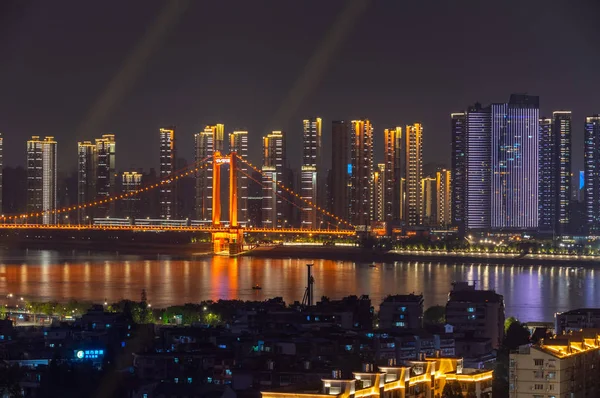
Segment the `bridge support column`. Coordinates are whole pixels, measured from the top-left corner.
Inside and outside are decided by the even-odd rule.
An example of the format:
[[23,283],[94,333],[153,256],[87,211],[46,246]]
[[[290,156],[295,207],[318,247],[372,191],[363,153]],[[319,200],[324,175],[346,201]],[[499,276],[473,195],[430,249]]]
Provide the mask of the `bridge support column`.
[[221,159],[220,152],[217,151],[213,156],[213,168],[212,191],[212,226],[219,226],[221,222],[221,212],[220,189],[221,184],[220,159]]

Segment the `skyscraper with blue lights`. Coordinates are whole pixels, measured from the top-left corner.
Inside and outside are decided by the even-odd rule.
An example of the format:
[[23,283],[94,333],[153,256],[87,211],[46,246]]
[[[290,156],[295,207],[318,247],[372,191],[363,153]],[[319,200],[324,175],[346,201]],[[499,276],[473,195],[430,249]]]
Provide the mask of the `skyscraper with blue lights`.
[[504,104],[492,104],[491,109],[491,163],[492,167],[491,202],[491,229],[512,229],[527,230],[538,229],[538,177],[539,97],[519,94],[512,94],[508,103]]

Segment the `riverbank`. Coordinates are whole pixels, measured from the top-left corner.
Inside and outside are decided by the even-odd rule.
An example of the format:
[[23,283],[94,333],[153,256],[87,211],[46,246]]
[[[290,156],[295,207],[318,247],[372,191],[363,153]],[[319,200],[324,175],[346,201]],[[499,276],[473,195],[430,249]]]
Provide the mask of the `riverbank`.
[[283,259],[288,258],[324,259],[329,260],[361,262],[382,262],[387,263],[400,262],[441,262],[450,264],[479,263],[506,265],[543,265],[554,266],[587,267],[591,268],[600,266],[600,257],[594,256],[559,255],[524,255],[497,253],[465,253],[418,251],[392,251],[386,252],[370,250],[355,247],[307,246],[298,247],[290,246],[272,246],[270,247],[259,247],[245,254],[250,257]]

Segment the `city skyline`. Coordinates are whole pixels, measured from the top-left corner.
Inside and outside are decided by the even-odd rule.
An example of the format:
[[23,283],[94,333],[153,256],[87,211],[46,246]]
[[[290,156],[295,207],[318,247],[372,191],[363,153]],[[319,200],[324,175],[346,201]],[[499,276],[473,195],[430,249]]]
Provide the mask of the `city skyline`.
[[[392,4],[349,8],[355,2],[306,2],[296,5],[270,3],[267,14],[247,3],[238,4],[235,13],[223,4],[190,3],[186,10],[174,10],[169,32],[160,43],[149,42],[152,51],[137,58],[146,30],[152,30],[158,17],[168,11],[162,2],[146,2],[143,14],[132,4],[123,4],[118,16],[99,5],[84,7],[75,3],[56,5],[41,4],[37,13],[26,3],[3,4],[2,16],[7,16],[6,33],[0,43],[6,57],[2,67],[6,91],[13,94],[0,99],[0,128],[5,138],[5,165],[23,165],[21,137],[50,135],[62,142],[61,153],[72,153],[78,141],[110,132],[121,138],[119,150],[132,155],[117,161],[118,170],[157,167],[155,128],[176,124],[180,139],[181,157],[193,159],[193,136],[207,124],[224,123],[229,130],[247,130],[251,141],[274,130],[287,131],[291,146],[301,145],[302,130],[297,121],[318,114],[327,126],[330,121],[369,117],[375,129],[376,160],[381,154],[382,129],[420,121],[429,134],[424,137],[424,163],[439,160],[449,167],[450,158],[444,147],[451,144],[446,115],[462,105],[478,101],[485,104],[502,101],[508,92],[531,92],[542,97],[540,113],[547,116],[557,109],[573,110],[574,169],[583,169],[582,153],[584,118],[597,112],[600,106],[595,90],[600,59],[594,50],[599,34],[587,20],[599,10],[593,1],[576,8],[534,0],[525,5],[510,1],[495,7],[485,4],[443,5],[433,8],[418,4]],[[342,26],[342,39],[328,47],[329,39],[342,17],[349,15],[349,27]],[[559,63],[544,62],[560,44],[564,54]],[[73,161],[59,159],[59,169],[66,172],[75,168]],[[249,159],[260,160],[260,144],[249,147]],[[356,26],[361,19],[377,21],[364,31]],[[293,167],[301,166],[301,153],[288,156]],[[311,57],[323,55],[324,66],[312,67]],[[199,27],[195,22],[200,15],[216,16]],[[514,57],[502,57],[496,49],[509,47]],[[393,23],[398,15],[412,15],[400,25]],[[303,28],[309,16],[314,27],[308,32]],[[464,64],[477,60],[477,73]],[[367,58],[353,57],[357,51],[367,51]],[[22,68],[24,62],[47,67]],[[107,35],[103,28],[108,19],[112,28]],[[509,34],[501,34],[503,26],[511,25]],[[559,32],[552,28],[557,23],[566,27]],[[429,34],[411,35],[416,28]],[[75,47],[78,57],[54,56],[72,54]],[[53,100],[59,91],[63,100]],[[111,89],[122,82],[122,90]],[[404,62],[408,53],[414,61]]]

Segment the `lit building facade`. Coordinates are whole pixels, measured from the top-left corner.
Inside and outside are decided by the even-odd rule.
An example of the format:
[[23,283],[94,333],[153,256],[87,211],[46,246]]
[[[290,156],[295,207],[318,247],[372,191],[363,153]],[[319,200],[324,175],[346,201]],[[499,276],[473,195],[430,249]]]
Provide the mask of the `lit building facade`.
[[373,184],[374,188],[373,191],[374,195],[373,199],[374,211],[374,216],[373,221],[385,221],[385,186],[386,164],[378,164],[376,169],[373,173]]
[[1,131],[0,133],[0,213],[3,213],[3,203],[2,199],[3,199],[2,193],[3,187],[3,137]]
[[331,169],[330,187],[329,189],[330,195],[330,209],[331,213],[342,219],[347,220],[349,213],[349,188],[352,166],[349,160],[349,129],[348,124],[344,121],[332,121]]
[[266,228],[284,228],[288,225],[287,203],[284,203],[283,194],[283,190],[280,184],[284,184],[284,177],[286,170],[286,149],[285,136],[282,131],[274,131],[263,138],[263,164],[262,168],[263,178],[262,222],[262,226]]
[[350,214],[351,222],[355,225],[365,229],[373,218],[373,205],[372,203],[373,195],[372,172],[374,167],[373,158],[373,128],[370,121],[366,120],[355,120],[351,121],[350,136],[351,170],[350,183]]
[[[82,206],[87,203],[94,201],[96,197],[97,171],[97,166],[96,145],[90,141],[78,142],[78,205]],[[93,208],[78,208],[78,220],[79,224],[89,224],[93,218]]]
[[28,179],[27,186],[27,207],[28,213],[43,213],[41,218],[35,217],[30,221],[39,222],[46,224],[55,224],[57,219],[56,215],[54,212],[57,208],[57,143],[53,137],[45,137],[42,141],[38,135],[32,137],[27,143],[27,174]]
[[600,113],[586,118],[585,126],[584,149],[584,196],[586,212],[586,217],[588,233],[592,235],[596,235],[600,234]]
[[496,229],[536,230],[538,226],[538,174],[539,96],[513,95],[507,104],[493,104],[491,121],[492,165],[491,228]]
[[[175,126],[170,127],[160,128],[159,132],[160,136],[160,179],[163,180],[174,174],[176,165],[176,143]],[[173,183],[169,184],[162,184],[159,189],[159,217],[162,219],[171,219],[176,218],[177,198],[177,190]]]
[[453,207],[452,202],[452,179],[450,170],[443,169],[436,173],[437,210],[436,212],[437,220],[437,225],[444,227],[449,227],[453,223],[452,212]]
[[556,161],[553,132],[553,119],[543,117],[539,119],[539,181],[539,202],[538,206],[539,216],[538,228],[540,232],[554,232],[556,220],[556,180],[554,177],[556,167],[555,162]]
[[[465,135],[466,159],[464,206],[464,220],[466,230],[480,230],[490,228],[491,220],[491,107],[483,107],[477,103],[468,108],[466,115],[466,131]],[[459,156],[455,151],[454,156]],[[460,166],[455,172],[459,172]],[[459,211],[459,207],[454,207]]]
[[[237,191],[238,198],[237,202],[238,208],[238,221],[240,225],[244,226],[250,223],[248,212],[248,177],[249,171],[248,166],[244,163],[238,160],[237,165],[238,173],[236,177]],[[248,159],[248,131],[235,131],[229,135],[230,143],[230,151],[235,152],[237,155],[246,160]]]
[[[313,118],[303,120],[303,162],[301,168],[301,198],[316,205],[319,203],[318,192],[319,188],[318,183],[320,175],[322,130],[322,118]],[[301,224],[301,228],[312,229],[318,229],[320,226],[318,220],[322,218],[315,208],[302,201]]]
[[291,390],[271,392],[261,390],[261,398],[409,398],[442,397],[448,385],[455,386],[462,391],[468,391],[468,397],[482,398],[491,396],[493,376],[493,370],[463,368],[463,358],[445,357],[441,356],[429,358],[425,357],[415,361],[406,361],[401,366],[397,366],[392,358],[390,366],[384,366],[376,367],[371,364],[364,364],[361,371],[353,372],[351,377],[342,378],[341,370],[333,370],[331,378],[322,379],[322,389],[307,391]]
[[396,149],[402,138],[402,127],[384,129],[384,162],[385,167],[384,176],[384,195],[383,199],[384,203],[384,217],[385,221],[398,220],[400,215],[400,206],[399,202],[400,190],[397,188],[400,180],[400,161],[399,157],[400,151]]
[[126,197],[122,199],[122,208],[125,217],[133,219],[140,217],[140,196],[135,194],[141,187],[142,183],[142,174],[135,171],[125,172],[122,175],[122,192],[125,194],[134,194],[134,195]]
[[405,185],[404,194],[405,192],[405,210],[404,219],[407,226],[419,226],[422,222],[421,218],[422,212],[422,202],[421,181],[423,172],[422,169],[422,141],[423,127],[419,122],[414,124],[406,126],[405,135]]
[[537,344],[520,346],[518,350],[510,353],[509,364],[509,398],[564,397],[595,397],[600,396],[600,380],[596,371],[600,365],[600,336],[597,329],[584,329],[579,331],[542,339]]
[[420,190],[421,198],[420,202],[421,204],[421,213],[419,218],[422,225],[433,226],[437,224],[437,189],[436,178],[432,177],[425,177],[421,179],[421,186]]
[[572,115],[571,111],[555,111],[553,114],[553,134],[555,141],[554,145],[556,153],[556,167],[554,170],[556,183],[555,183],[557,191],[555,232],[561,234],[568,232],[571,219],[571,211],[570,207],[571,199],[571,179],[572,175],[571,168],[571,147],[572,125]]
[[[97,160],[96,185],[96,192],[98,200],[104,200],[116,193],[116,143],[114,134],[105,134],[100,138],[95,140]],[[97,217],[115,217],[115,201],[110,202],[98,206],[95,211]]]
[[466,208],[467,178],[467,120],[465,112],[451,113],[451,133],[452,137],[451,160],[451,168],[452,182],[451,186],[452,204],[452,209],[451,214],[452,220],[451,224],[457,227],[461,236],[464,235],[466,228]]
[[[224,153],[224,124],[217,124],[212,126],[206,126],[202,132],[195,134],[195,156],[196,164],[199,165],[208,158],[211,158],[216,151]],[[212,185],[213,171],[212,164],[210,161],[207,166],[200,170],[196,174],[196,215],[197,219],[205,222],[212,221]]]

